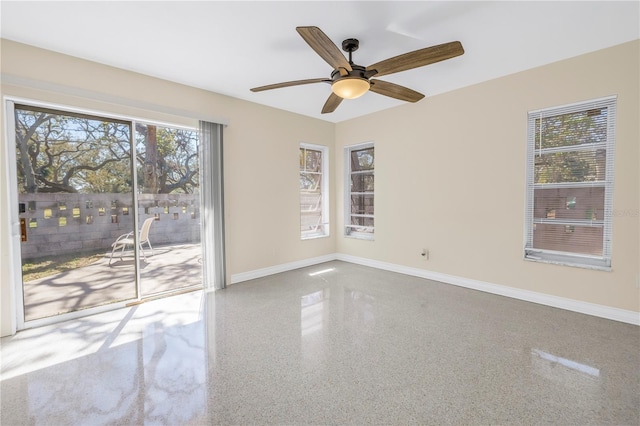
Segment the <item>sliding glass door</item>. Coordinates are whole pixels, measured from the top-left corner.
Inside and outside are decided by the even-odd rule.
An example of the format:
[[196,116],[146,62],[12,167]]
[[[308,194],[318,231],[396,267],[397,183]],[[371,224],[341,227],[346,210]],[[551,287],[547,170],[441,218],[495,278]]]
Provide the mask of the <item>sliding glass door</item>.
[[15,121],[16,175],[21,242],[22,285],[20,291],[24,323],[121,302],[136,301],[144,298],[202,286],[202,261],[200,239],[200,211],[198,134],[195,130],[159,126],[60,110],[15,104],[13,108]]
[[200,219],[199,164],[198,135],[196,130],[165,127],[148,124],[136,123],[136,160],[138,189],[137,198],[139,225],[142,229],[145,222],[150,223],[149,239],[150,245],[143,244],[143,261],[140,271],[141,293],[143,298],[169,292],[173,292],[196,286],[202,286],[202,253],[200,239],[201,228]]
[[21,236],[22,291],[25,322],[125,300],[137,298],[135,261],[130,256],[120,269],[111,268],[105,255],[118,236],[132,233],[134,229],[133,198],[131,157],[132,141],[132,127],[129,122],[15,104],[15,128],[18,201]]

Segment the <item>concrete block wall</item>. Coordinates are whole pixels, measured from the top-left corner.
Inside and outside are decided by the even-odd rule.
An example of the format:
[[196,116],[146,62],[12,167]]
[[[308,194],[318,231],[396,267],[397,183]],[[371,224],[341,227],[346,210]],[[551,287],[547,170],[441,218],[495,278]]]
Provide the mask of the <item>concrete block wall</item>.
[[[130,193],[76,194],[58,193],[19,194],[19,219],[24,219],[26,228],[26,240],[21,243],[22,258],[26,259],[65,254],[102,250],[109,251],[113,242],[121,235],[133,231],[134,209],[133,197]],[[150,239],[153,246],[166,244],[193,243],[200,241],[200,227],[199,194],[139,194],[139,227],[149,217],[157,218],[150,229]]]

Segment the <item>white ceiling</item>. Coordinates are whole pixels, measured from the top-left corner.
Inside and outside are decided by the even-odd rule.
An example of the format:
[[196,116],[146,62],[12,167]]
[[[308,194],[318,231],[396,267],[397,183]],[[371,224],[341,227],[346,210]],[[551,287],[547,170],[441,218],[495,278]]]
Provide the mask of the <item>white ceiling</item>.
[[399,105],[403,103],[371,92],[355,100],[345,100],[334,113],[321,115],[320,111],[331,90],[327,84],[297,86],[256,93],[250,92],[251,87],[293,80],[329,77],[332,70],[304,41],[295,30],[295,26],[319,26],[339,47],[344,38],[359,38],[361,47],[354,55],[354,62],[365,66],[402,53],[458,39],[466,50],[464,55],[450,60],[380,78],[424,93],[427,97],[419,102],[428,102],[430,96],[640,38],[639,2],[586,1],[523,2],[519,1],[486,2],[482,1],[376,1],[298,2],[196,1],[126,1],[38,2],[1,0],[1,37],[9,39],[309,116],[337,122]]

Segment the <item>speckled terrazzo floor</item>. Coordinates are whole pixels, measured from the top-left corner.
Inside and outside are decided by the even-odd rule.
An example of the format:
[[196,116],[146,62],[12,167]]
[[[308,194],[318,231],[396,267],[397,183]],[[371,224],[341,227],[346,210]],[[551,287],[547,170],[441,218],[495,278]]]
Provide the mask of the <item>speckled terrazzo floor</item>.
[[337,261],[235,285],[214,294],[191,293],[60,324],[25,331],[1,340],[1,425],[204,424],[402,424],[464,425],[487,424],[636,425],[640,423],[640,327],[561,310]]

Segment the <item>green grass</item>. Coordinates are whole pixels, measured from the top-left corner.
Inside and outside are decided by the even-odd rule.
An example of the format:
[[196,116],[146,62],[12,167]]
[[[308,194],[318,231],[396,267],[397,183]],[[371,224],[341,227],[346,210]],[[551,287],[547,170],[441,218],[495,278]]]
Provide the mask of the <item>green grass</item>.
[[22,266],[23,282],[27,282],[68,271],[92,264],[104,257],[104,251],[99,252],[71,254],[34,259],[29,260],[24,262]]

